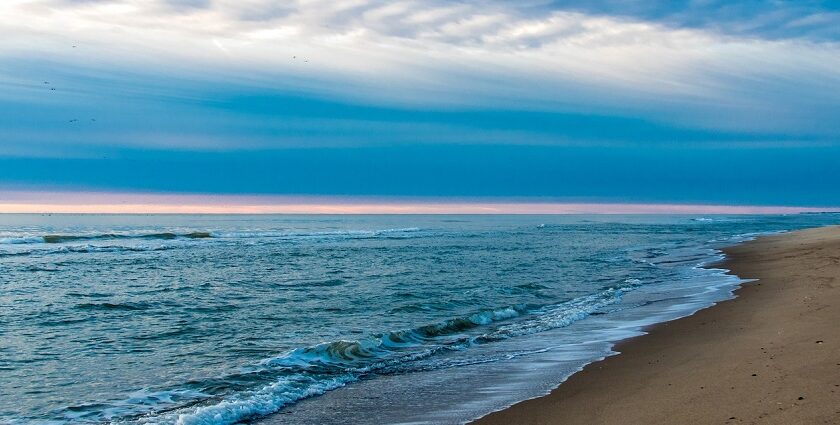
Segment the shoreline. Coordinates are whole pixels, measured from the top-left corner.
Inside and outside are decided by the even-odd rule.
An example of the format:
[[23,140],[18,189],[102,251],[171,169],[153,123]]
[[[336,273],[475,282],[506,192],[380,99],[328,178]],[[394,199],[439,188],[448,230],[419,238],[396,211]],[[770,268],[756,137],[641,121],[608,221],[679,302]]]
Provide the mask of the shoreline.
[[840,296],[840,226],[829,226],[761,237],[723,249],[726,259],[708,267],[723,268],[745,280],[758,279],[739,286],[734,292],[735,298],[721,302],[683,318],[651,326],[644,335],[619,342],[612,350],[621,353],[590,364],[571,376],[548,395],[520,402],[471,422],[480,425],[511,424],[588,424],[667,423],[671,424],[726,423],[833,423],[840,418],[840,340],[835,325],[840,320]]

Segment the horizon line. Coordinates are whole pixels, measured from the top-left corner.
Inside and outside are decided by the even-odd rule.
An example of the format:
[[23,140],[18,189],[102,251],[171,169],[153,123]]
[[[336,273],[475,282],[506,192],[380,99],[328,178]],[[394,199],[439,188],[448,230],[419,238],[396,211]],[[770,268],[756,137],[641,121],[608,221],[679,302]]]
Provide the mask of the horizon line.
[[840,207],[773,206],[660,202],[638,202],[594,201],[584,202],[519,199],[475,199],[371,197],[359,196],[227,195],[114,193],[90,192],[0,191],[0,214],[339,214],[547,214],[551,215],[574,214],[782,214],[840,212]]

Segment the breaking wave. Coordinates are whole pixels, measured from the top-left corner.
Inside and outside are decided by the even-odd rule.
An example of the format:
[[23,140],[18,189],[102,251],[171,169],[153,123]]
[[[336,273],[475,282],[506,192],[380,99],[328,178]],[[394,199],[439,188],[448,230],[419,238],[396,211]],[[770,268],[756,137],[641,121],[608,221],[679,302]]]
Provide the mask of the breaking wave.
[[[296,349],[244,368],[238,374],[187,383],[182,387],[114,402],[106,409],[99,408],[89,420],[114,420],[113,416],[106,418],[101,414],[119,412],[123,420],[144,424],[211,425],[232,424],[270,414],[296,402],[378,374],[402,374],[416,371],[461,366],[464,360],[437,359],[439,354],[567,326],[619,301],[622,295],[636,287],[638,283],[630,282],[601,292],[577,298],[558,304],[542,306],[513,306],[492,310],[483,310],[470,315],[414,328],[375,334],[359,340],[340,340]],[[483,362],[501,360],[500,358],[476,360]],[[155,394],[190,396],[159,397]],[[69,418],[74,415],[69,411],[63,415]],[[89,308],[103,308],[101,304]]]

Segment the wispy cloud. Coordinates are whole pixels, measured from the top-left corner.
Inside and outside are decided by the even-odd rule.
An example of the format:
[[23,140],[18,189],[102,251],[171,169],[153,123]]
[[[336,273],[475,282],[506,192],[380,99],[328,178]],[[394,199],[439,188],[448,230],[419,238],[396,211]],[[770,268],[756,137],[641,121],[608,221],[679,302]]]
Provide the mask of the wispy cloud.
[[604,14],[622,16],[641,20],[657,22],[667,26],[685,28],[695,28],[733,36],[781,40],[786,39],[806,39],[816,41],[840,41],[840,28],[837,24],[840,6],[834,2],[817,0],[786,1],[766,0],[735,1],[723,0],[674,0],[670,1],[614,0],[565,0],[561,1],[534,1],[533,5],[536,10],[559,6],[592,14]]
[[[279,8],[274,1],[111,1],[13,0],[0,7],[0,33],[9,35],[0,42],[6,60],[36,57],[101,71],[115,68],[136,70],[138,80],[146,73],[204,81],[231,81],[267,89],[292,90],[359,101],[407,106],[458,107],[495,106],[547,110],[631,113],[687,125],[754,131],[773,131],[805,128],[837,135],[839,129],[824,123],[840,104],[840,96],[825,90],[840,84],[840,46],[801,38],[784,39],[738,38],[705,28],[669,26],[669,20],[645,20],[632,14],[609,16],[602,10],[560,10],[541,5],[542,14],[534,14],[534,5],[499,2],[440,2],[360,0],[340,3],[315,0],[292,1]],[[833,19],[814,14],[802,16],[803,20]],[[769,114],[778,119],[760,120]]]

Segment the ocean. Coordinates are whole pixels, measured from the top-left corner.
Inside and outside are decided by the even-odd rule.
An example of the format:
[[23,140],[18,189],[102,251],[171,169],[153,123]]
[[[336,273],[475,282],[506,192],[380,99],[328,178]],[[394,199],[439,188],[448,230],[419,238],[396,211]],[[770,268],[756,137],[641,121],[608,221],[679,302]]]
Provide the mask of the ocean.
[[376,216],[281,215],[277,216],[155,215],[0,215],[0,423],[231,424],[241,422],[305,424],[457,424],[545,393],[590,362],[612,354],[615,342],[641,334],[648,325],[678,318],[730,297],[741,280],[719,269],[702,267],[722,259],[719,248],[763,234],[840,223],[837,213],[774,216],[660,215],[492,216],[390,215]]

